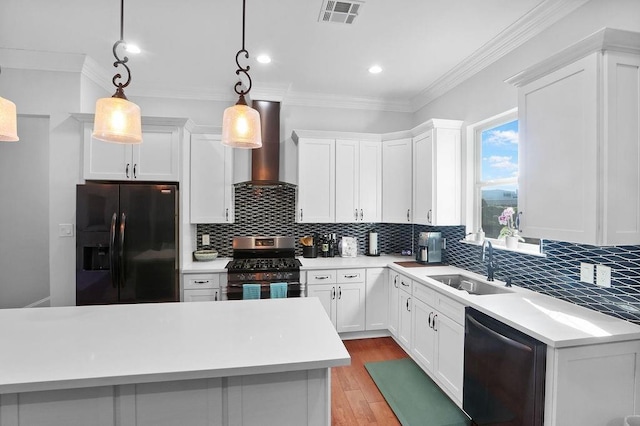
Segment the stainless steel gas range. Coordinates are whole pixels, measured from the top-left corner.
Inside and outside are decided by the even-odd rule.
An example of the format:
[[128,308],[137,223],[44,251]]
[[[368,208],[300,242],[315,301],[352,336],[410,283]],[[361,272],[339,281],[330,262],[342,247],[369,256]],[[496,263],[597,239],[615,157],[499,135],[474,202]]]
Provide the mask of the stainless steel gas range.
[[260,299],[271,298],[271,284],[286,283],[286,297],[300,297],[305,295],[304,287],[300,282],[300,261],[295,258],[295,241],[293,237],[275,236],[277,237],[233,237],[233,259],[225,266],[228,272],[227,277],[226,300],[243,300],[243,286],[247,285],[260,285]]

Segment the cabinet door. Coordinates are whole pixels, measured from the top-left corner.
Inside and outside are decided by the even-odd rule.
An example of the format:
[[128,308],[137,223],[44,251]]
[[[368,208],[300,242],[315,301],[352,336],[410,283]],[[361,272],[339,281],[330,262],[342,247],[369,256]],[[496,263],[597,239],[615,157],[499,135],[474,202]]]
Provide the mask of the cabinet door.
[[464,327],[449,318],[438,311],[434,323],[434,334],[437,340],[436,347],[435,374],[437,378],[458,400],[458,406],[462,400],[463,373],[464,363]]
[[313,285],[307,285],[307,291],[308,297],[317,297],[320,301],[332,322],[336,327],[336,284],[315,284]]
[[190,223],[233,223],[232,200],[232,148],[222,145],[220,135],[192,134],[191,139],[190,170]]
[[365,222],[380,222],[382,219],[382,146],[380,142],[368,141],[361,141],[359,144],[359,192],[359,220]]
[[133,170],[131,145],[105,142],[92,138],[93,127],[93,123],[85,122],[83,130],[84,147],[83,154],[83,176],[85,180],[129,180],[132,176]]
[[411,338],[412,302],[411,295],[405,291],[399,290],[399,304],[398,308],[399,312],[398,337],[398,340],[404,348],[406,352],[410,353],[411,343]]
[[436,334],[432,327],[435,310],[429,305],[415,298],[413,300],[413,335],[411,352],[416,360],[420,363],[423,368],[430,372],[434,371],[434,357],[436,341]]
[[383,171],[383,198],[382,221],[388,223],[411,223],[412,185],[412,146],[411,139],[402,139],[393,141],[384,141],[382,147],[383,156],[384,160],[382,165]]
[[193,290],[184,290],[184,302],[214,301],[218,301],[220,298],[219,293],[219,289],[197,289]]
[[365,283],[337,283],[337,316],[336,327],[338,332],[364,331],[365,327]]
[[388,303],[389,309],[389,319],[388,328],[392,335],[396,337],[398,336],[399,317],[399,308],[400,304],[399,297],[399,274],[392,270],[389,273],[388,289],[389,289]]
[[616,52],[605,52],[605,111],[608,111],[604,145],[604,172],[606,185],[604,189],[603,245],[635,245],[640,243],[640,168],[637,163],[640,156],[640,57],[636,55],[629,55]]
[[330,223],[335,221],[335,140],[306,138],[298,140],[298,201],[297,218],[299,223]]
[[351,140],[336,140],[336,188],[335,221],[341,223],[350,223],[359,221],[359,211],[360,207],[359,198],[359,142]]
[[433,170],[434,165],[433,158],[433,132],[430,131],[414,139],[413,146],[413,223],[432,225],[434,189]]
[[521,227],[525,236],[589,244],[596,243],[597,181],[599,174],[597,162],[598,115],[597,106],[599,93],[597,84],[598,70],[597,52],[522,87],[519,92],[519,165],[519,210],[522,214]]
[[383,330],[389,328],[389,296],[387,268],[370,268],[366,270],[366,287],[365,308],[366,330]]
[[180,177],[179,164],[180,166],[180,131],[177,127],[169,126],[145,125],[142,127],[143,137],[143,143],[133,145],[133,164],[132,175],[133,179],[149,181],[167,181],[178,182]]

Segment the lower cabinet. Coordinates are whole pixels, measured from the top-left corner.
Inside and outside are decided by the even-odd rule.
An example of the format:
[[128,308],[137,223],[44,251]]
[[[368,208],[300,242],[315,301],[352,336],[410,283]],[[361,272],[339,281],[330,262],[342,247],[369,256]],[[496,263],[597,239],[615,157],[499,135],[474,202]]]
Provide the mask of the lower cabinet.
[[411,285],[412,281],[403,275],[399,275],[398,280],[399,293],[398,296],[398,333],[397,338],[400,343],[408,353],[410,353],[412,333],[412,306]]
[[388,299],[389,293],[388,284],[389,286],[387,268],[370,268],[366,270],[366,277],[365,316],[366,321],[365,328],[367,331],[374,330],[384,330],[388,329],[389,319],[389,304]]
[[412,344],[410,353],[421,366],[452,398],[458,405],[462,405],[462,395],[464,360],[464,305],[457,302],[421,284],[413,282]]
[[390,269],[388,277],[388,308],[389,312],[388,323],[388,329],[393,336],[397,338],[398,334],[399,316],[399,276],[401,274]]
[[220,290],[221,282],[226,281],[226,274],[222,273],[216,273],[198,274],[186,273],[182,275],[183,296],[182,300],[185,302],[212,301],[217,301],[221,300],[221,294]]
[[366,291],[365,280],[365,269],[356,269],[352,270],[329,270],[307,271],[307,292],[309,297],[318,297],[338,332],[365,331],[365,295]]

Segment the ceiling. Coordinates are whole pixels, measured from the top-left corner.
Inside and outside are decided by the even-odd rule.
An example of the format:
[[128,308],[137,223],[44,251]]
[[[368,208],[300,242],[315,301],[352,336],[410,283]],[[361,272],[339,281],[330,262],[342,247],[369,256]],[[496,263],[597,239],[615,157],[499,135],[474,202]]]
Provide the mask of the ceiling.
[[[251,57],[241,65],[250,64],[254,98],[256,93],[271,94],[292,102],[337,101],[367,103],[374,108],[407,111],[414,111],[462,80],[528,39],[582,4],[587,0],[365,0],[353,25],[318,22],[323,0],[247,0],[245,46]],[[234,99],[233,86],[237,80],[235,54],[241,48],[242,1],[238,0],[125,0],[124,40],[140,45],[142,53],[128,56],[133,80],[125,92],[130,96],[140,95],[222,100]],[[111,87],[110,77],[114,74],[112,46],[119,37],[120,2],[116,0],[2,0],[0,7],[0,48],[86,54],[96,61],[105,74],[105,88]],[[268,53],[273,59],[267,66],[254,60],[261,53]],[[367,71],[372,64],[379,64],[384,72],[374,75]]]

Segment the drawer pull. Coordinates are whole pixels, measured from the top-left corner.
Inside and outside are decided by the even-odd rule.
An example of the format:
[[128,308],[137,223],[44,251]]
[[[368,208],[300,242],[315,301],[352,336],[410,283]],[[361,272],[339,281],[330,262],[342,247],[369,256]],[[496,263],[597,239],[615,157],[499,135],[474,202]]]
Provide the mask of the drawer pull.
[[331,277],[329,276],[315,276],[315,279],[321,280],[328,279]]
[[401,279],[401,283],[404,287],[405,286],[409,287],[409,284],[404,284],[406,283],[402,280]]
[[346,275],[343,277],[348,278],[358,278],[359,276],[359,274],[349,274],[351,275]]
[[194,284],[207,284],[210,282],[207,280],[193,280]]

